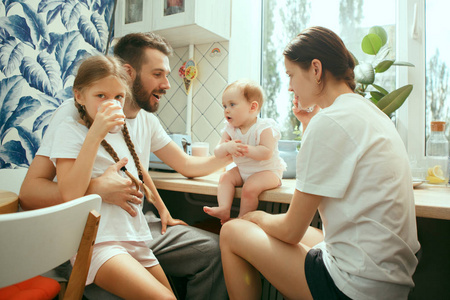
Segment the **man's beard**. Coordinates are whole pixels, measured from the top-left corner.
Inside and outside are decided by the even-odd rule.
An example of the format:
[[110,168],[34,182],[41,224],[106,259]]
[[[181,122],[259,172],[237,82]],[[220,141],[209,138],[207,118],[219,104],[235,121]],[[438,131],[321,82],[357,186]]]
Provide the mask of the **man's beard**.
[[142,109],[148,112],[152,112],[152,113],[157,111],[159,107],[159,102],[155,102],[154,104],[151,103],[150,98],[151,98],[153,93],[157,93],[161,95],[165,94],[165,90],[154,90],[151,92],[146,91],[143,87],[141,81],[140,75],[138,75],[134,81],[132,88],[132,92],[134,101],[134,104],[138,106]]

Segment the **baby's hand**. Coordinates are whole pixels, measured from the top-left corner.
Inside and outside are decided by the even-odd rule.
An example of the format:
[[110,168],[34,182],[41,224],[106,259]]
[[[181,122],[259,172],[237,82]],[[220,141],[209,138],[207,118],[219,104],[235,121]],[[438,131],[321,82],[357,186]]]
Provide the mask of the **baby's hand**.
[[232,140],[227,143],[227,150],[229,154],[235,157],[241,157],[245,155],[248,151],[248,145],[242,144],[243,143],[239,140]]

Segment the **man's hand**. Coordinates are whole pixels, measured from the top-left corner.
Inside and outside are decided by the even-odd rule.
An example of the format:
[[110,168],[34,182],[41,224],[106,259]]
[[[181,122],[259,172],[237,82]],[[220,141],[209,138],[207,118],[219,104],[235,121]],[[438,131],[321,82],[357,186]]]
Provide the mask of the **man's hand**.
[[127,164],[128,160],[127,158],[123,158],[118,162],[107,169],[101,176],[91,180],[91,182],[87,192],[89,194],[98,194],[102,197],[102,201],[119,206],[126,211],[133,217],[137,215],[137,213],[129,203],[141,204],[143,195],[140,191],[136,190],[134,185],[131,179],[122,177],[119,173],[120,169]]
[[185,222],[179,219],[173,219],[168,210],[166,208],[164,211],[160,212],[160,217],[162,226],[161,233],[161,234],[165,234],[166,230],[167,230],[167,226],[182,225],[188,226],[186,225],[189,225]]

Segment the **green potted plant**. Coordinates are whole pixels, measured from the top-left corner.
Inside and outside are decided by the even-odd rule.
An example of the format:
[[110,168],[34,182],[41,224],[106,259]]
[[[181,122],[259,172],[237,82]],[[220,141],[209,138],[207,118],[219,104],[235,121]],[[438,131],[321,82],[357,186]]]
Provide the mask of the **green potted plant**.
[[[359,62],[354,55],[356,64],[355,69],[355,80],[357,85],[355,91],[365,97],[370,96],[370,100],[385,113],[389,116],[402,105],[410,94],[413,88],[411,84],[406,85],[391,92],[389,92],[374,81],[376,74],[385,72],[392,66],[402,66],[413,67],[413,64],[406,62],[399,62],[388,58],[391,48],[387,45],[388,35],[384,28],[380,26],[372,26],[367,34],[363,39],[361,43],[361,48],[363,52],[374,57],[373,62]],[[368,86],[372,86],[374,90],[368,91]]]

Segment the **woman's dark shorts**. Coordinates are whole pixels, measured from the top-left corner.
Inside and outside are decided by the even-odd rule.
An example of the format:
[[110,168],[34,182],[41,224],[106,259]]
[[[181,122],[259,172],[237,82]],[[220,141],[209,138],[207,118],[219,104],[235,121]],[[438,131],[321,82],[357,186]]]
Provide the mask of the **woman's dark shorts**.
[[313,297],[313,299],[318,300],[350,299],[337,288],[334,282],[325,266],[322,255],[322,251],[319,249],[312,249],[306,254],[305,265],[305,274],[307,283],[311,293]]

